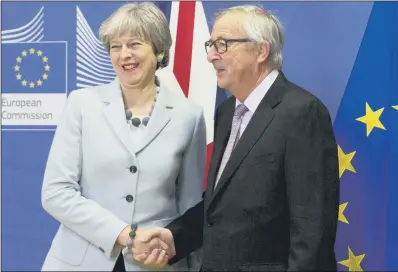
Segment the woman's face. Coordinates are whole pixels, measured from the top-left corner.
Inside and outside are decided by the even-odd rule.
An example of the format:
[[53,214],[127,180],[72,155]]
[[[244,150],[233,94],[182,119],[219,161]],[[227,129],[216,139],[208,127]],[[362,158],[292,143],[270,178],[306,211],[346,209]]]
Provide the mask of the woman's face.
[[128,87],[146,86],[152,80],[156,72],[157,60],[152,45],[142,40],[141,38],[129,36],[123,36],[112,39],[110,43],[110,56],[113,67],[120,80],[121,85]]

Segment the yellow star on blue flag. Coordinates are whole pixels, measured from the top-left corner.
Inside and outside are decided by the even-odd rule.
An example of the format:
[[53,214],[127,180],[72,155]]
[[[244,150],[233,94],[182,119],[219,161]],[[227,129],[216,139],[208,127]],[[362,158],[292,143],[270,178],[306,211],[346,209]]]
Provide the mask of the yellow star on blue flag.
[[2,74],[3,78],[9,78],[10,80],[5,81],[2,91],[6,93],[66,93],[67,80],[66,76],[67,72],[66,68],[66,44],[62,42],[46,43],[6,43],[2,44]]
[[[398,221],[397,217],[398,211],[398,58],[398,2],[375,2],[373,6],[361,44],[334,123],[335,134],[339,146],[340,178],[340,197],[339,224],[336,245],[336,254],[339,270],[358,271],[398,271]],[[376,52],[382,43],[383,49]]]

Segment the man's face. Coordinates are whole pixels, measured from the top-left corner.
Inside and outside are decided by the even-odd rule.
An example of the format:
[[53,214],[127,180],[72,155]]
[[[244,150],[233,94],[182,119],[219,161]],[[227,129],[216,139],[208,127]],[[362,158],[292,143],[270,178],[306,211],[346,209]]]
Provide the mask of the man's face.
[[[216,72],[219,87],[228,89],[229,91],[236,90],[245,85],[245,81],[250,80],[255,72],[258,64],[258,54],[254,46],[251,42],[227,42],[227,51],[224,53],[218,53],[214,46],[208,51],[207,60],[212,63]],[[216,21],[211,34],[211,40],[214,41],[219,38],[230,39],[248,38],[243,29],[242,28],[242,23],[246,15],[237,12],[224,15]]]

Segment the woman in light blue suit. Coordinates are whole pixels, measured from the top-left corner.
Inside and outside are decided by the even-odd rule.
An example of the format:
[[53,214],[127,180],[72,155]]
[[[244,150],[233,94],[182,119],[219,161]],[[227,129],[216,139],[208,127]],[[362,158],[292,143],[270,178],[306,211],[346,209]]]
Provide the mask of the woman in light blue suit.
[[[137,223],[139,227],[164,226],[200,201],[205,167],[206,135],[202,108],[192,103],[177,91],[168,90],[155,76],[157,69],[168,66],[171,37],[165,15],[153,4],[128,4],[115,11],[100,27],[100,36],[109,54],[117,77],[111,84],[76,90],[70,94],[55,134],[47,162],[42,189],[42,205],[47,212],[61,223],[41,270],[84,271],[136,271],[147,269],[134,262],[130,251],[125,251],[132,223]],[[186,260],[165,269],[178,270],[188,270]],[[159,260],[168,262],[164,251],[159,254]]]

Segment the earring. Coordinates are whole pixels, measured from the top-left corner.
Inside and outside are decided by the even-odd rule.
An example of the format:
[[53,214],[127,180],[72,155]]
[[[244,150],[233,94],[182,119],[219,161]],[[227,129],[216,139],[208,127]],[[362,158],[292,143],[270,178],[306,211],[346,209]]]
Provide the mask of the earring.
[[164,56],[164,54],[162,53],[160,53],[157,58],[158,62],[161,62]]

